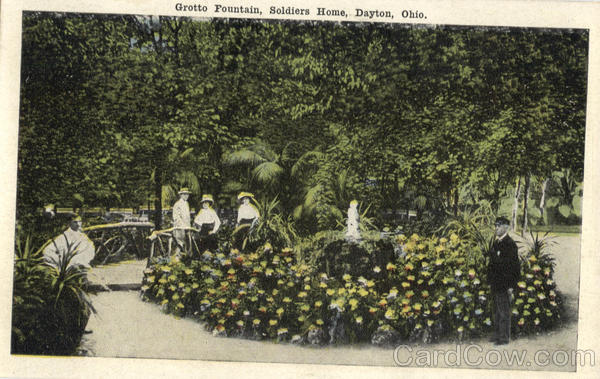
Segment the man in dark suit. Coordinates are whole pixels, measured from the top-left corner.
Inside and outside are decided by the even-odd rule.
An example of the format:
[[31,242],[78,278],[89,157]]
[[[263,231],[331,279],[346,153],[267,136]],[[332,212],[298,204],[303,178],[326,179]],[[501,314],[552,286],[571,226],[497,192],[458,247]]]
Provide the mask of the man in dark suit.
[[507,344],[510,339],[511,319],[511,301],[513,288],[515,288],[520,277],[520,265],[517,245],[508,234],[509,226],[509,222],[505,217],[500,217],[496,219],[495,228],[495,234],[496,238],[491,249],[488,254],[489,258],[488,273],[488,279],[494,301],[494,311],[495,315],[494,320],[495,332],[492,341],[497,345]]

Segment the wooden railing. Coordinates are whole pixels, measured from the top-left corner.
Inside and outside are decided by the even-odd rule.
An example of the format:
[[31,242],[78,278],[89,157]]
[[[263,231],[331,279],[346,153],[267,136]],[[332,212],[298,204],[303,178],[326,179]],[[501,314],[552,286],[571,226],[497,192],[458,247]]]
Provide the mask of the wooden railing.
[[175,230],[181,230],[185,231],[184,246],[179,247],[182,252],[199,251],[196,238],[194,238],[200,230],[191,227],[183,228],[172,228],[151,232],[153,233],[146,238],[151,242],[148,263],[154,258],[159,256],[164,257],[170,257],[175,249],[174,244],[176,244],[174,233]]
[[94,260],[95,264],[104,264],[121,260],[125,257],[133,257],[137,259],[147,258],[150,244],[147,238],[154,226],[151,222],[121,222],[117,223],[96,225],[82,229],[93,242],[95,247],[96,253]]

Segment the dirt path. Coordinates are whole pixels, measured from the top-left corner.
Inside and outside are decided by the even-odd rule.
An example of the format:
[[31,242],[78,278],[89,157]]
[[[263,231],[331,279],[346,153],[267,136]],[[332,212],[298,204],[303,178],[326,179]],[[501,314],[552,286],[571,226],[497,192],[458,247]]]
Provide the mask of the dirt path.
[[[234,338],[219,338],[204,330],[202,324],[188,319],[179,319],[161,312],[157,305],[142,302],[135,291],[102,292],[92,298],[98,314],[91,317],[87,327],[94,332],[86,335],[82,344],[83,351],[88,356],[111,357],[189,359],[228,361],[274,362],[396,366],[394,355],[402,363],[412,360],[411,366],[482,368],[509,368],[531,370],[549,370],[574,371],[575,367],[569,363],[562,365],[561,359],[555,364],[550,360],[555,351],[570,351],[576,349],[577,339],[577,326],[575,318],[558,330],[538,336],[517,339],[501,349],[489,343],[487,339],[470,341],[462,345],[446,342],[429,345],[413,343],[409,347],[400,349],[396,354],[393,348],[379,348],[368,344],[318,347],[252,341]],[[579,278],[579,237],[560,237],[560,248],[556,247],[556,281],[567,297],[570,313],[576,316]],[[524,364],[509,364],[504,352],[511,354],[526,354]],[[535,351],[545,351],[539,355],[542,364],[547,360],[549,365],[537,365],[534,361]],[[483,362],[475,366],[468,364],[479,360]],[[557,358],[563,358],[564,354],[558,353]],[[468,348],[471,343],[479,345]],[[500,362],[495,364],[499,356]],[[137,264],[138,269],[143,265]]]

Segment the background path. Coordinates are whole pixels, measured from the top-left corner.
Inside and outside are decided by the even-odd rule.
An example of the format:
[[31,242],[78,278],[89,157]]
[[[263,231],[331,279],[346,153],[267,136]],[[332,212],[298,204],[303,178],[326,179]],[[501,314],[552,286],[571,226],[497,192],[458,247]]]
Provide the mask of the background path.
[[[147,358],[192,359],[227,361],[308,363],[394,366],[394,348],[378,348],[368,344],[319,347],[294,345],[267,341],[253,341],[235,338],[214,337],[199,323],[189,319],[178,319],[173,316],[162,313],[156,304],[142,302],[137,291],[106,291],[93,296],[92,301],[98,312],[91,317],[87,327],[92,333],[84,336],[80,352],[87,356]],[[527,352],[526,363],[521,366],[516,364],[510,365],[504,360],[497,366],[482,364],[477,368],[512,368],[516,369],[573,371],[575,367],[568,364],[562,366],[554,364],[540,367],[533,363],[534,353],[539,350],[548,351],[550,355],[557,350],[569,351],[577,348],[577,326],[576,321],[579,278],[579,236],[559,237],[560,245],[555,247],[557,286],[566,294],[571,320],[560,329],[542,335],[516,339],[500,349],[483,339],[470,341],[460,346],[459,354],[451,353],[445,355],[450,359],[447,363],[436,351],[457,352],[457,345],[450,341],[430,345],[411,343],[412,356],[405,349],[398,357],[404,362],[410,357],[416,358],[417,351],[426,351],[440,358],[434,367],[451,367],[456,361],[460,367],[470,368],[463,354],[468,344],[478,344],[482,350],[472,348],[467,358],[473,361],[484,358],[490,350],[506,351]],[[103,280],[125,282],[141,277],[146,262],[138,261],[96,268],[89,274]]]

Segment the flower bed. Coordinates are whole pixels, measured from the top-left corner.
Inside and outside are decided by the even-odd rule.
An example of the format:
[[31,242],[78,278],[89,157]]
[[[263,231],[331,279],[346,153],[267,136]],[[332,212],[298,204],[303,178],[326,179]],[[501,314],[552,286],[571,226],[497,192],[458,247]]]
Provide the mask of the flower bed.
[[[275,251],[268,243],[249,255],[232,249],[229,254],[205,252],[200,259],[187,265],[180,262],[157,264],[148,268],[143,279],[142,298],[159,303],[164,311],[179,316],[188,316],[204,322],[207,328],[217,335],[317,344],[368,341],[378,344],[393,343],[400,339],[431,341],[444,337],[461,339],[486,333],[492,328],[489,288],[486,283],[485,258],[472,252],[474,247],[453,234],[447,238],[398,237],[394,242],[399,246],[398,253],[385,265],[375,265],[362,275],[345,274],[335,278],[296,261],[290,248]],[[522,334],[549,329],[560,320],[561,298],[552,280],[553,272],[552,262],[534,252],[522,261],[523,276],[515,293],[512,317],[514,332]]]

